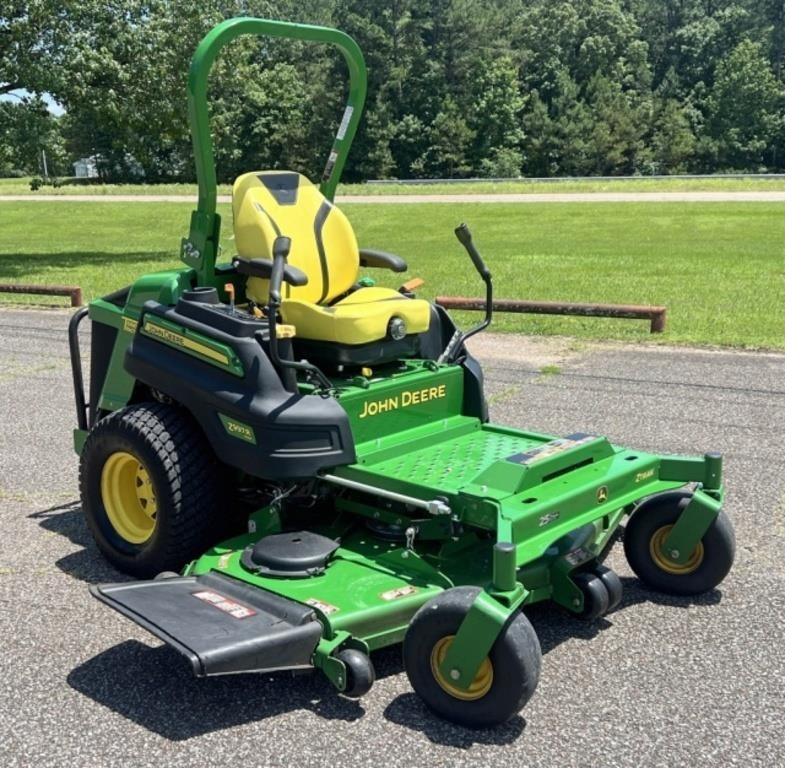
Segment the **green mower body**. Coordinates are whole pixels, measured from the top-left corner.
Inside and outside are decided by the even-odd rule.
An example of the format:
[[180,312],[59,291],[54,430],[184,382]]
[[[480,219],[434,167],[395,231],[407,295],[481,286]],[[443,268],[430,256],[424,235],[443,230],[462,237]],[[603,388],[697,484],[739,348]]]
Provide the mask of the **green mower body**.
[[[374,681],[370,651],[403,641],[405,668],[414,688],[439,715],[470,726],[494,725],[517,713],[536,688],[540,667],[540,646],[522,608],[549,599],[578,617],[592,620],[619,605],[622,582],[601,562],[626,524],[625,550],[634,572],[650,587],[679,595],[712,590],[728,572],[733,559],[733,532],[721,508],[723,489],[720,456],[666,457],[622,449],[600,436],[581,433],[552,437],[489,424],[481,369],[463,343],[473,331],[461,334],[443,309],[432,306],[428,330],[414,340],[416,352],[398,356],[395,336],[349,352],[342,348],[317,363],[305,361],[296,335],[281,323],[277,293],[288,279],[286,231],[279,236],[268,270],[271,300],[262,310],[246,302],[244,279],[237,269],[215,263],[220,223],[215,207],[215,178],[206,112],[206,74],[221,47],[239,34],[272,35],[336,44],[347,59],[350,77],[349,100],[326,167],[321,192],[332,198],[365,98],[365,68],[358,47],[338,31],[252,19],[232,19],[212,30],[197,51],[191,71],[189,103],[201,195],[181,252],[185,268],[143,276],[132,286],[93,302],[73,318],[70,333],[78,416],[75,433],[83,506],[96,543],[112,564],[142,580],[92,586],[92,594],[185,654],[197,675],[317,668],[346,696],[362,696]],[[77,329],[86,314],[93,325],[88,395],[84,395]],[[492,279],[465,229],[457,233],[488,288],[488,320]],[[395,258],[384,255],[368,263],[393,268]]]

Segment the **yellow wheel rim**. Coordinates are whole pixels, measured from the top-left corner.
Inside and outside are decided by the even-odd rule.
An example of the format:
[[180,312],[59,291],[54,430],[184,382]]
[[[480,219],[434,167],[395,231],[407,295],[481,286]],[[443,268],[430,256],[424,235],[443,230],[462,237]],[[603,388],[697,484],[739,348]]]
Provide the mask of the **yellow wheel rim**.
[[666,555],[664,551],[664,544],[673,527],[672,525],[667,525],[658,529],[651,537],[649,545],[649,550],[652,560],[661,570],[674,575],[686,575],[695,571],[702,564],[704,557],[704,548],[703,543],[699,542],[688,559],[682,564],[676,562]]
[[115,531],[126,541],[133,544],[141,544],[147,541],[152,535],[156,525],[157,504],[154,489],[148,472],[142,462],[130,453],[121,451],[111,454],[104,465],[101,476],[101,491],[102,501],[108,518]]
[[451,680],[445,677],[440,671],[440,667],[446,656],[455,636],[451,635],[442,638],[434,645],[430,658],[430,664],[433,677],[442,689],[455,698],[465,701],[475,701],[485,696],[492,686],[494,673],[490,659],[486,656],[482,662],[470,686],[465,690],[456,687]]

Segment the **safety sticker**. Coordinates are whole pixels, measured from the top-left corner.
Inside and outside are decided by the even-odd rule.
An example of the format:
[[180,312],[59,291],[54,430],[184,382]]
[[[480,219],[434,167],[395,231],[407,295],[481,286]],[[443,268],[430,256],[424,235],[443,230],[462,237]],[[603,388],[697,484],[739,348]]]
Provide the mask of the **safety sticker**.
[[334,168],[338,158],[338,154],[334,149],[328,157],[326,165],[323,172],[323,180],[327,180],[330,176]]
[[340,609],[338,607],[322,601],[316,598],[310,598],[305,601],[305,603],[315,608],[325,614],[330,614],[338,611]]
[[408,585],[386,591],[380,594],[380,598],[386,601],[390,601],[409,596],[416,593],[418,589],[410,585]]
[[551,441],[541,446],[526,452],[514,454],[506,458],[507,461],[522,465],[528,465],[595,440],[597,436],[581,433],[576,433],[565,437]]
[[564,558],[571,566],[576,566],[590,559],[592,556],[591,552],[582,547],[580,547],[567,553]]
[[343,139],[346,133],[350,121],[353,113],[353,106],[347,106],[345,110],[339,127],[337,133],[336,137],[339,141]]
[[256,611],[251,608],[236,602],[216,592],[206,590],[198,592],[191,592],[193,596],[209,604],[236,619],[244,619],[256,615]]

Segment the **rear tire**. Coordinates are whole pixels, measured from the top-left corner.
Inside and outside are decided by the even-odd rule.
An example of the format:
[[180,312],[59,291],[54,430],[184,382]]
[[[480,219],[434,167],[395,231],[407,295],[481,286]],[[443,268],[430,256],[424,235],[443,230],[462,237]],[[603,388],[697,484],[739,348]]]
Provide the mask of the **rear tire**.
[[164,571],[177,571],[217,541],[223,529],[219,506],[219,465],[201,431],[186,412],[176,407],[157,403],[145,403],[124,408],[99,421],[88,436],[80,457],[80,493],[86,520],[100,551],[116,569],[138,578],[152,578]]

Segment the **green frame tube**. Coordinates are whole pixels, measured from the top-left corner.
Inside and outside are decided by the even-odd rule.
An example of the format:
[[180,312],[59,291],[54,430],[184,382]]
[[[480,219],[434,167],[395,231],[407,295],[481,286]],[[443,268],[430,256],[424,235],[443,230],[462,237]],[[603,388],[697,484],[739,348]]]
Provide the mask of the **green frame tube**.
[[349,92],[343,118],[334,140],[320,188],[325,197],[332,201],[361,117],[367,91],[367,72],[361,49],[351,37],[337,29],[248,17],[238,17],[221,22],[205,36],[197,48],[190,65],[188,85],[188,113],[193,145],[198,189],[197,209],[192,213],[189,237],[182,242],[181,257],[184,262],[197,270],[200,284],[212,284],[215,280],[214,270],[220,233],[220,217],[216,212],[217,186],[212,139],[210,130],[207,97],[208,78],[217,55],[225,45],[242,35],[274,37],[335,45],[341,52],[349,69]]

